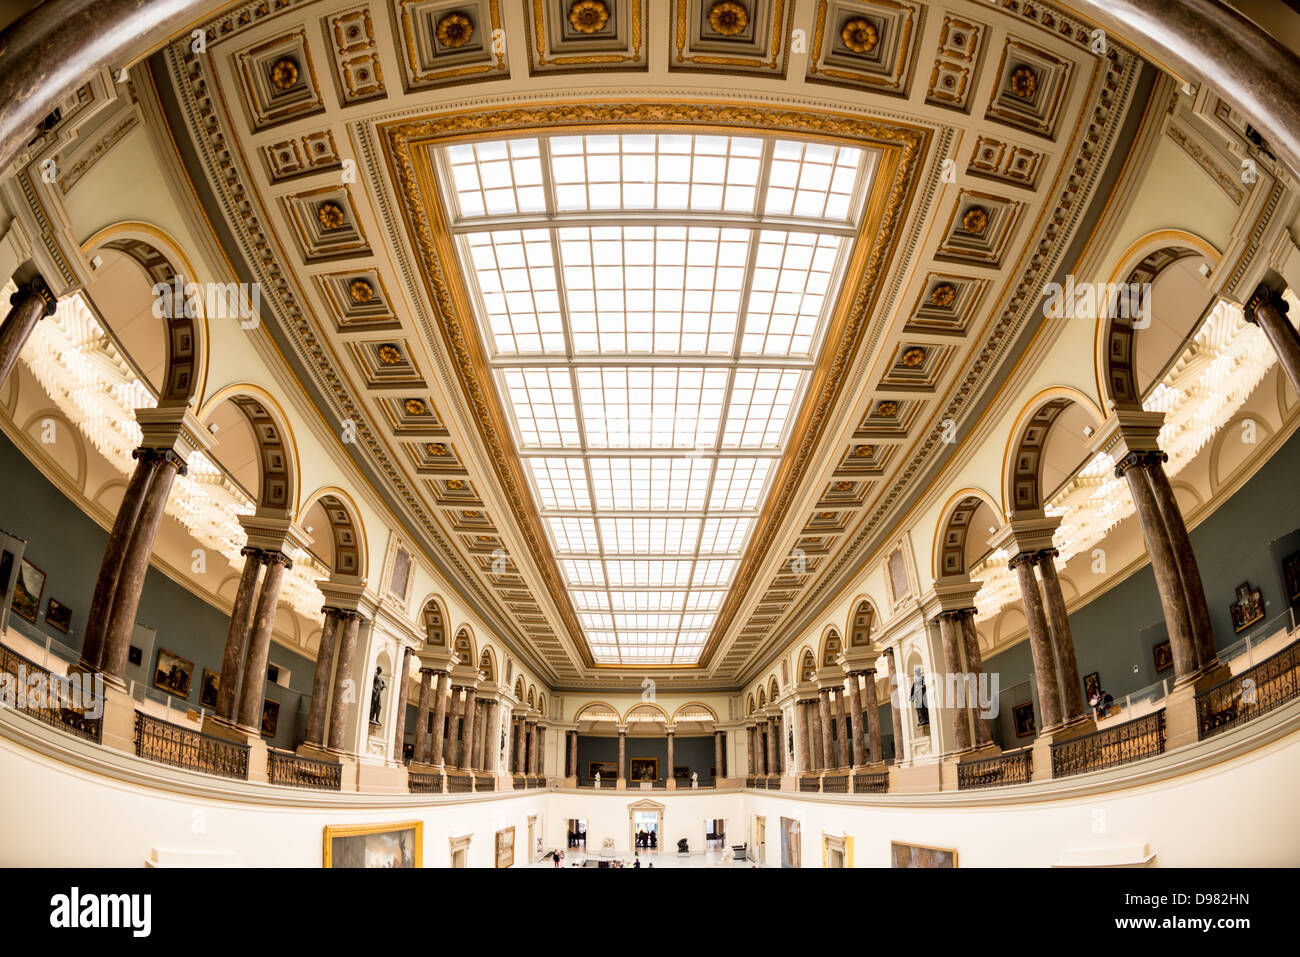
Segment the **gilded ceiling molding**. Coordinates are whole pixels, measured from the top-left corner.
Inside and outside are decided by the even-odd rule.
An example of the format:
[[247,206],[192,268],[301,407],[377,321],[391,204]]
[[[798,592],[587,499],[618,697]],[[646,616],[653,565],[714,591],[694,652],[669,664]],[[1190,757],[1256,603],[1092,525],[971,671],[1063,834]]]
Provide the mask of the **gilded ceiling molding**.
[[802,437],[798,447],[784,455],[770,496],[722,611],[697,665],[647,666],[666,671],[707,667],[742,596],[747,592],[796,494],[861,341],[866,321],[880,295],[883,267],[893,255],[902,223],[911,205],[931,135],[927,129],[844,114],[815,114],[761,106],[647,102],[643,103],[585,103],[453,113],[381,126],[378,131],[403,207],[407,225],[437,317],[482,438],[535,561],[587,667],[620,671],[624,665],[598,665],[593,661],[540,523],[519,460],[510,449],[508,421],[495,392],[476,332],[461,323],[470,308],[464,289],[448,281],[446,265],[454,266],[455,258],[427,148],[438,141],[489,133],[495,136],[549,128],[666,127],[761,130],[843,139],[880,148],[882,156],[844,286],[856,290],[849,305],[841,297],[804,402],[790,434]]

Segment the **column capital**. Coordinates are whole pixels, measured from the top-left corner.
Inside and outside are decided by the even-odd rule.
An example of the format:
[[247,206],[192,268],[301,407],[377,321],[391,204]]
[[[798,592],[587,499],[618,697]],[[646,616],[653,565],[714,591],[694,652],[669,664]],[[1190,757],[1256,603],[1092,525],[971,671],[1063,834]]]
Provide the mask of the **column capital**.
[[1158,435],[1164,423],[1165,415],[1161,412],[1149,412],[1139,408],[1118,408],[1112,410],[1106,419],[1083,445],[1089,453],[1106,452],[1114,460],[1121,459],[1131,452],[1158,449]]
[[[995,549],[1001,548],[1014,553],[1035,551],[1052,546],[1055,533],[1061,522],[1060,516],[1049,516],[1042,510],[1012,512],[1006,523],[989,539],[989,545]],[[944,608],[963,607],[970,604],[974,593],[970,591],[970,598],[957,593],[949,596],[955,600],[943,603]]]
[[360,610],[365,586],[365,582],[344,582],[328,579],[316,581],[317,585],[329,604],[341,610]]
[[1037,563],[1039,554],[1037,550],[1019,552],[1010,559],[1008,563],[1008,569],[1014,570],[1022,565],[1028,565],[1032,567]]
[[150,408],[137,408],[134,415],[142,431],[141,447],[171,451],[184,461],[192,452],[209,452],[218,441],[197,418],[189,406],[173,402]]
[[1166,453],[1158,449],[1149,449],[1141,451],[1132,451],[1116,462],[1114,470],[1115,477],[1122,478],[1132,468],[1136,467],[1145,468],[1158,464],[1162,465],[1169,460]]
[[876,662],[881,653],[871,645],[866,646],[850,647],[845,648],[838,660],[847,675],[852,676],[870,671],[874,671]]
[[167,462],[175,468],[178,474],[183,476],[189,473],[185,459],[170,448],[158,448],[147,446],[142,446],[132,451],[132,459],[152,464]]
[[17,291],[10,296],[10,305],[15,306],[32,297],[40,299],[44,304],[44,317],[52,316],[57,309],[57,298],[41,275],[36,275],[29,281],[19,285]]
[[450,673],[455,665],[455,653],[444,646],[433,646],[427,645],[416,652],[420,660],[422,668],[426,668],[436,673]]
[[360,611],[354,610],[341,610],[339,616],[341,621],[346,622],[353,622],[351,621],[363,622],[366,620],[364,615]]
[[1278,311],[1281,315],[1286,316],[1289,311],[1289,305],[1283,298],[1281,292],[1271,288],[1266,284],[1260,283],[1243,305],[1244,318],[1251,323],[1258,324],[1257,310],[1270,305]]
[[272,564],[281,564],[287,570],[292,569],[293,565],[292,559],[282,551],[270,549],[266,550],[262,550],[260,556],[260,561],[268,566]]

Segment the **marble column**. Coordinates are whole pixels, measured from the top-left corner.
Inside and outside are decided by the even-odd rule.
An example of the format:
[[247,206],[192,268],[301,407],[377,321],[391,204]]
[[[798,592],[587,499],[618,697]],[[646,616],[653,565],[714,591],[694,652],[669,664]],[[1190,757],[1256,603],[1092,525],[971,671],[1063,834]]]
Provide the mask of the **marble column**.
[[485,771],[494,774],[498,771],[501,743],[500,703],[495,699],[487,699],[484,704],[484,754],[483,767]]
[[1035,553],[1021,552],[1009,561],[1009,568],[1016,572],[1027,620],[1028,632],[1043,725],[1040,731],[1055,729],[1061,724],[1061,711],[1054,659],[1042,600],[1033,568]]
[[352,676],[356,648],[362,617],[359,611],[349,610],[341,613],[340,627],[341,633],[338,649],[335,680],[331,705],[328,733],[327,750],[341,754],[345,748],[346,720],[350,699],[356,701],[357,695]]
[[422,763],[426,755],[428,729],[432,692],[432,685],[433,673],[430,669],[420,668],[420,682],[417,709],[417,718],[414,736],[413,755],[413,763]]
[[838,685],[832,688],[834,699],[836,722],[836,769],[846,769],[850,767],[850,734],[845,697],[845,691],[842,685]]
[[266,563],[266,553],[261,549],[246,547],[240,552],[245,562],[234,600],[223,657],[216,712],[217,717],[227,723],[233,723],[238,709],[239,691],[254,605],[260,582],[261,569]]
[[902,719],[904,690],[899,678],[898,668],[896,663],[894,649],[885,649],[884,654],[889,663],[891,703],[891,715],[893,735],[894,764],[899,764],[905,757],[904,741]]
[[672,731],[666,731],[667,767],[665,774],[665,781],[674,780],[673,770],[675,757],[674,748],[674,740],[675,736]]
[[1115,475],[1126,479],[1133,498],[1151,562],[1170,641],[1176,680],[1188,678],[1198,669],[1199,659],[1177,562],[1150,483],[1146,478],[1142,464],[1145,454],[1132,451],[1116,464]]
[[1068,722],[1081,718],[1085,714],[1081,683],[1067,610],[1054,560],[1059,554],[1055,548],[1042,549],[1035,555],[1049,622],[1062,697],[1061,702],[1063,721]]
[[[292,564],[287,556],[278,551],[267,553],[267,569],[260,589],[255,613],[251,625],[248,650],[241,686],[240,705],[237,722],[241,729],[252,734],[260,735],[265,681],[276,607],[284,573]],[[343,668],[343,658],[340,652],[339,667]]]
[[462,688],[458,686],[452,686],[450,690],[450,709],[444,760],[446,768],[453,769],[458,766],[462,728],[464,697]]
[[618,769],[617,780],[626,780],[626,733],[623,729],[618,732]]
[[433,698],[433,719],[432,738],[427,755],[421,755],[417,749],[416,759],[440,767],[445,767],[445,744],[448,701],[450,694],[450,679],[447,671],[436,671],[437,683]]
[[547,728],[539,724],[537,729],[538,747],[537,769],[536,773],[540,776],[546,775],[545,749],[546,735]]
[[475,738],[476,702],[477,698],[475,689],[467,687],[465,691],[465,703],[462,715],[462,737],[460,755],[458,766],[460,770],[469,771],[473,769],[474,745]]
[[10,298],[11,308],[0,327],[0,386],[5,382],[31,334],[41,319],[54,314],[56,307],[56,299],[43,278],[37,277],[30,282],[22,284]]
[[[967,688],[958,648],[958,639],[951,612],[946,611],[939,614],[936,619],[940,630],[946,673],[949,677],[945,687],[954,688],[959,695],[963,695]],[[954,743],[953,752],[962,752],[970,749],[971,741],[966,708],[962,702],[946,702],[950,711]],[[1038,596],[1037,585],[1033,584],[1034,596]],[[955,683],[952,676],[958,679]]]
[[[1264,285],[1260,285],[1244,306],[1245,318],[1259,327],[1264,333],[1278,358],[1279,364],[1292,385],[1295,392],[1300,396],[1300,335],[1287,317],[1289,305],[1279,293]],[[4,377],[0,375],[0,383]]]
[[821,726],[820,695],[819,699],[810,700],[807,704],[809,739],[809,770],[815,772],[823,770],[824,747]]
[[[982,657],[979,650],[978,635],[974,620],[975,608],[967,608],[959,611],[955,624],[960,630],[965,651],[968,670],[976,677],[976,687],[982,686],[983,681]],[[972,719],[975,730],[977,748],[981,748],[994,744],[990,720],[982,715],[979,700],[971,703]]]
[[569,752],[568,771],[567,776],[575,779],[578,775],[578,760],[577,756],[578,736],[577,731],[572,731],[568,733],[569,739]]
[[722,732],[715,730],[714,735],[715,756],[714,777],[715,781],[724,776],[723,753],[724,753],[723,744]]
[[807,701],[795,700],[795,728],[796,750],[795,758],[797,774],[809,771],[808,756],[808,734]]
[[867,756],[871,764],[883,764],[883,747],[876,688],[876,673],[873,669],[862,672],[862,706],[865,719],[865,728],[867,739]]
[[779,721],[774,716],[768,723],[768,746],[766,771],[768,775],[777,776],[781,773],[780,762],[780,751],[782,750],[779,739],[780,738]]
[[832,770],[835,766],[835,759],[831,709],[831,688],[820,688],[819,693],[819,719],[822,742],[821,765],[822,770]]
[[105,678],[124,686],[122,679],[128,660],[130,642],[135,629],[137,612],[155,541],[174,480],[178,474],[183,475],[187,471],[184,461],[174,451],[168,450],[150,450],[146,453],[157,460],[131,535],[123,555],[107,631],[101,656],[101,667]]
[[[321,609],[325,616],[314,672],[308,722],[305,737],[305,744],[320,748],[324,746],[325,726],[328,711],[330,680],[331,682],[340,610],[334,607],[326,606]],[[399,730],[403,721],[403,716],[399,720]],[[401,750],[399,745],[398,754],[400,759]]]
[[516,720],[516,727],[515,731],[516,739],[515,768],[515,774],[526,774],[526,759],[527,749],[526,726],[523,718],[519,716]]
[[[396,692],[397,698],[395,706],[395,722],[394,759],[400,763],[404,761],[404,748],[406,717],[406,710],[409,694],[409,659],[413,653],[410,648],[404,648],[399,657],[399,661],[394,678],[397,684]],[[413,751],[413,761],[417,759],[418,751]]]
[[1196,650],[1198,667],[1203,668],[1217,664],[1217,651],[1202,579],[1189,535],[1178,504],[1164,467],[1167,457],[1164,452],[1146,454],[1143,463],[1143,471],[1152,491],[1162,518],[1178,571],[1188,615],[1188,623]]
[[852,736],[853,767],[860,767],[865,766],[867,762],[867,749],[864,733],[862,718],[862,705],[860,687],[860,678],[861,672],[853,672],[848,675],[850,720]]
[[123,557],[135,529],[141,505],[159,461],[147,449],[139,448],[132,453],[136,463],[130,480],[114,521],[99,572],[89,611],[80,662],[84,668],[97,670],[101,668],[104,641],[107,635]]
[[779,773],[783,775],[788,774],[788,748],[786,722],[783,714],[774,718],[774,726],[777,739]]
[[473,768],[479,770],[485,770],[487,750],[485,737],[487,718],[487,702],[483,699],[476,699],[475,712],[474,745],[474,752],[471,762]]

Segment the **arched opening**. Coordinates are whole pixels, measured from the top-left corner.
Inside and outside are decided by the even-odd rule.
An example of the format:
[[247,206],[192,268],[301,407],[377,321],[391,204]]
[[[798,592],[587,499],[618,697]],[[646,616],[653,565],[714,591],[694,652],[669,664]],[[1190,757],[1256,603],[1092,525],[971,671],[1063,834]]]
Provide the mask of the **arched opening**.
[[[476,661],[476,656],[472,634],[467,627],[462,626],[456,634],[453,649],[460,664],[470,664]],[[530,707],[532,703],[530,699]]]
[[865,599],[856,604],[850,624],[850,646],[855,648],[869,646],[871,639],[871,632],[875,617],[875,610],[871,603]]
[[298,493],[296,463],[291,433],[273,400],[259,389],[249,386],[237,386],[223,391],[211,399],[199,418],[217,440],[210,454],[227,474],[253,502],[259,515],[292,518]]
[[496,670],[494,658],[490,649],[485,648],[480,655],[478,664],[480,678],[482,681],[495,683],[496,679]]
[[968,578],[972,567],[979,563],[991,550],[989,539],[1002,523],[996,507],[991,498],[976,490],[969,490],[960,494],[949,508],[946,519],[940,523],[936,536],[935,561],[935,578]]
[[1008,511],[1013,514],[1041,511],[1053,492],[1074,473],[1088,456],[1085,446],[1090,430],[1102,425],[1099,412],[1082,394],[1069,389],[1051,389],[1035,397],[1020,414],[1012,431],[1013,440],[1006,465],[1004,493]]
[[812,651],[806,649],[803,654],[800,666],[799,677],[800,682],[810,682],[815,680],[816,669],[816,660]]
[[363,580],[367,577],[367,565],[364,547],[364,537],[354,509],[342,491],[316,492],[305,507],[299,524],[310,540],[308,551],[332,572],[332,578]]
[[441,605],[437,600],[431,598],[426,604],[422,612],[427,646],[435,648],[443,648],[447,647],[446,626],[446,617]]
[[840,635],[836,629],[832,627],[824,634],[821,658],[821,668],[828,668],[837,667],[839,657],[843,650],[843,644]]

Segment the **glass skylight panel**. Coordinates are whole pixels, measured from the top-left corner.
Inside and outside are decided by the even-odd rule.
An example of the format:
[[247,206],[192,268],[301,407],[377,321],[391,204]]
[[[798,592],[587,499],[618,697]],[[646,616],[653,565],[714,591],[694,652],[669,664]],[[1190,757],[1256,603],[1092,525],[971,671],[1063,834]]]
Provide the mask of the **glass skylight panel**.
[[735,338],[752,232],[748,229],[674,226],[602,226],[559,229],[560,265],[575,353],[729,355]]
[[830,319],[875,165],[875,153],[854,148],[753,135],[676,132],[533,136],[441,148],[439,160],[448,213],[481,338],[551,545],[592,655],[601,663],[626,664],[696,663],[713,629],[767,495]]

